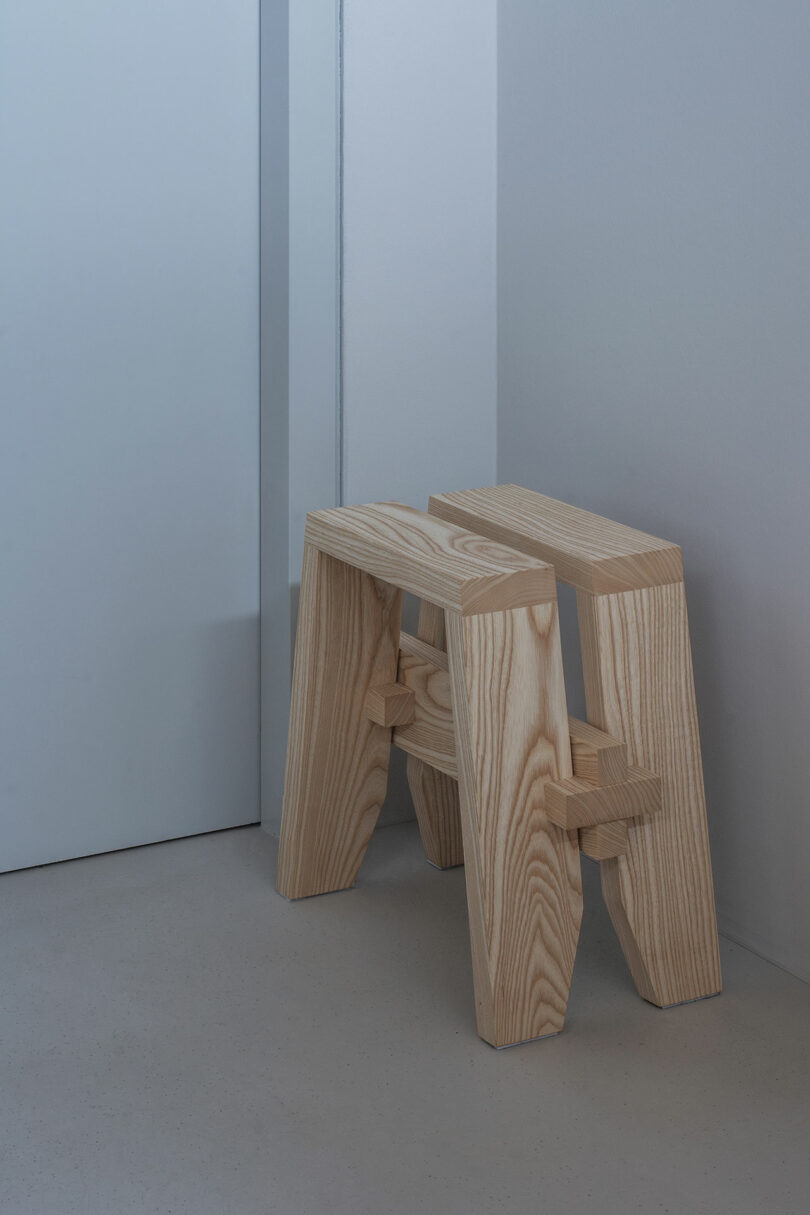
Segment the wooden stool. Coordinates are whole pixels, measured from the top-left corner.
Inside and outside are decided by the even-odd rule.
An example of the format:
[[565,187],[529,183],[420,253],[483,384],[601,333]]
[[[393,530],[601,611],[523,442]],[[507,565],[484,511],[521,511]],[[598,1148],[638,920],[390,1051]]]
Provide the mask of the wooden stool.
[[[587,782],[597,779],[604,784],[621,776],[626,759],[657,774],[662,780],[660,813],[585,828],[580,802],[606,794],[569,789],[572,812],[561,816],[556,790],[546,790],[546,811],[563,826],[581,825],[580,848],[600,862],[604,897],[639,993],[657,1006],[667,1006],[716,994],[722,986],[681,553],[677,546],[517,486],[508,485],[431,497],[429,512],[554,564],[558,579],[576,587],[588,721],[626,747],[626,757],[610,749],[610,739],[591,740],[591,755],[580,727],[571,731],[575,773]],[[428,858],[442,867],[462,862],[457,789],[448,774],[412,758],[407,769]],[[441,622],[430,604],[422,606],[419,637],[441,647]]]
[[[385,795],[391,741],[459,779],[452,793],[463,836],[478,1029],[487,1042],[500,1046],[559,1032],[564,1019],[583,906],[577,831],[558,826],[543,809],[551,782],[561,782],[563,800],[572,770],[553,569],[544,562],[397,503],[313,512],[307,519],[278,875],[278,891],[292,899],[343,889],[353,884]],[[447,654],[411,638],[400,639],[401,590],[419,595],[444,624]]]

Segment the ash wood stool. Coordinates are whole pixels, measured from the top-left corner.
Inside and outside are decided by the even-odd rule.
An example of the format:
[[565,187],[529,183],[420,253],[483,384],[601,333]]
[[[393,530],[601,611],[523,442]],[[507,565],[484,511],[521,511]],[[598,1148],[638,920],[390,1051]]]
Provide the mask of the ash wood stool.
[[[520,553],[433,516],[392,503],[313,512],[307,519],[278,874],[278,891],[292,900],[352,886],[384,799],[391,742],[459,780],[452,793],[464,844],[478,1032],[491,1044],[502,1046],[559,1032],[564,1019],[582,911],[578,832],[564,824],[572,767],[553,569],[541,559]],[[448,652],[400,634],[401,591],[416,593],[441,623]],[[561,807],[558,822],[545,812],[544,801],[555,785]]]
[[[639,994],[656,1005],[667,1006],[717,994],[722,986],[681,553],[675,545],[515,485],[433,496],[430,513],[552,563],[560,580],[576,588],[588,719],[596,733],[576,723],[571,733],[575,781],[564,783],[566,810],[558,788],[546,786],[546,813],[562,826],[578,826],[581,851],[600,861],[604,897]],[[462,863],[467,846],[459,827],[458,792],[447,768],[428,767],[421,757],[408,759],[408,773],[427,857],[441,867]],[[608,814],[603,800],[624,776],[627,760],[649,771],[631,791],[624,783],[622,813],[594,826],[592,802],[600,801],[600,814]],[[443,646],[441,619],[428,603],[420,613],[419,637],[437,647]],[[649,772],[661,777],[660,812],[630,816],[634,798],[650,797]]]

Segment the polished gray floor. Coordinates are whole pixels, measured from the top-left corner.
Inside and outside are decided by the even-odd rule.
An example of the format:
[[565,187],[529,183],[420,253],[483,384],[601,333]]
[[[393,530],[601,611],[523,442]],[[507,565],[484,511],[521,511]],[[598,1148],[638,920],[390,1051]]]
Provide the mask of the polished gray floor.
[[12,874],[0,878],[2,1021],[0,1210],[6,1215],[379,1215],[576,1214],[644,1212],[773,1215],[808,1211],[810,1183],[810,988],[736,945],[723,942],[726,992],[718,998],[660,1012],[636,997],[600,901],[596,866],[586,863],[586,912],[566,1031],[557,1037],[498,1053],[475,1036],[462,870],[440,873],[423,862],[414,826],[409,824],[378,831],[354,891],[288,904],[273,892],[274,843],[254,827]]

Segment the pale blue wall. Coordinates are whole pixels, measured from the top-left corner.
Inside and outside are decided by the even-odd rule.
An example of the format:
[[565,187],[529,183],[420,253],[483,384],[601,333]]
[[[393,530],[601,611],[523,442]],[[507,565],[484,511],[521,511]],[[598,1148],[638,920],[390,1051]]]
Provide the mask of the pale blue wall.
[[496,0],[413,0],[405,8],[372,0],[344,0],[343,145],[343,479],[346,502],[399,499],[424,508],[430,493],[492,482],[495,475],[496,395],[495,322],[495,266]]
[[810,732],[810,647],[807,640],[810,413],[810,10],[804,0],[634,2],[501,0],[499,38],[499,479],[524,483],[683,544],[719,908],[723,929],[798,974],[810,977],[808,736]]
[[11,868],[258,819],[258,3],[254,0],[168,0],[156,6],[113,0],[5,0],[0,9],[0,171],[2,190],[0,525],[0,688],[0,868]]

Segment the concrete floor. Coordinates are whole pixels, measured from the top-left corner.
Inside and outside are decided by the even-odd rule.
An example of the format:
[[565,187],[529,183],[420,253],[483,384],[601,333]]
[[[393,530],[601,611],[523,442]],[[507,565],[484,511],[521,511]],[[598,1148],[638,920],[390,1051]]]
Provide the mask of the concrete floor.
[[597,867],[586,862],[586,914],[565,1033],[555,1038],[497,1053],[476,1038],[462,870],[441,873],[424,864],[413,824],[378,831],[355,890],[289,905],[273,892],[274,844],[255,827],[6,875],[0,879],[0,1027],[2,1031],[0,1211],[9,1215],[418,1215],[652,1212],[771,1215],[808,1211],[810,1183],[810,988],[738,946],[723,942],[726,991],[722,997],[661,1012],[636,997],[599,896]]

